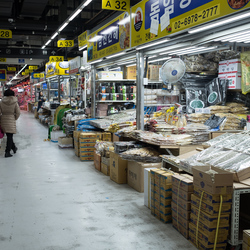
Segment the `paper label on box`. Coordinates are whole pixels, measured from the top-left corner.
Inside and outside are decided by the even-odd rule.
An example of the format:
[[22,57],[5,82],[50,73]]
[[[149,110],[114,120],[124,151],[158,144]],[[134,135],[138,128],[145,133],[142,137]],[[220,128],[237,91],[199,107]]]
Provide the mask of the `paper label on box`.
[[168,27],[170,23],[169,13],[167,10],[164,15],[162,15],[160,19],[161,27],[161,31],[162,31]]
[[212,113],[210,112],[212,111],[208,108],[195,108],[195,113],[208,114]]
[[159,23],[159,21],[153,18],[152,20],[151,18],[151,22],[150,33],[157,35],[158,35]]

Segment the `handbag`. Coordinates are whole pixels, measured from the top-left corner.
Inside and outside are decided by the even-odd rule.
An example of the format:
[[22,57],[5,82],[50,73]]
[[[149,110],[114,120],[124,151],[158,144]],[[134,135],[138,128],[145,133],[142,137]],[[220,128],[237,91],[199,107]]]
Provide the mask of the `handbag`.
[[0,125],[0,138],[1,140],[4,136],[4,133]]

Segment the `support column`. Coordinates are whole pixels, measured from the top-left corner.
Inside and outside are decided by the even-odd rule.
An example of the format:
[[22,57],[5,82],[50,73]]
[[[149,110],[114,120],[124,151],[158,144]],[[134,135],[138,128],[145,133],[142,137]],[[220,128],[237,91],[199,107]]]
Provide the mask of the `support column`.
[[91,65],[91,117],[94,118],[96,117],[95,100],[96,101],[95,95],[96,91],[95,89],[96,83],[95,84],[96,78],[96,70],[94,65]]
[[144,130],[144,87],[143,83],[144,69],[144,59],[143,54],[142,52],[138,52],[136,53],[136,57],[137,67],[136,65],[137,70],[136,87],[136,119],[137,129],[140,130]]

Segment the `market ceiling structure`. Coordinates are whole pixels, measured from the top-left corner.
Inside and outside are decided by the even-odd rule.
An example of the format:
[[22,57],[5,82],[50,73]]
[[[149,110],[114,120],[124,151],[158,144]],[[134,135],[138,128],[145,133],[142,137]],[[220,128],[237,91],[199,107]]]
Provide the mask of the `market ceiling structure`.
[[[0,29],[7,29],[12,30],[12,39],[0,39],[0,58],[13,58],[7,61],[11,61],[14,63],[16,58],[26,58],[39,59],[47,62],[50,55],[65,55],[65,48],[57,48],[57,39],[75,40],[75,46],[67,51],[68,57],[75,57],[83,53],[78,51],[77,38],[80,34],[86,30],[90,30],[99,25],[116,13],[116,11],[106,10],[102,10],[101,0],[94,0],[87,6],[83,9],[81,13],[62,30],[57,38],[47,46],[45,52],[41,48],[59,27],[73,12],[83,1],[79,0],[0,0]],[[140,1],[132,0],[131,5],[135,4]],[[2,63],[1,68],[14,65],[6,65]]]

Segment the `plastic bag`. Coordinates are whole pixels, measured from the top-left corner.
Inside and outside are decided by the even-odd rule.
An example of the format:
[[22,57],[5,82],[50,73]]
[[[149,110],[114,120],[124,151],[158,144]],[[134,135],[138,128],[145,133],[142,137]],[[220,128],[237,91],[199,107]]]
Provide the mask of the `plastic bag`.
[[1,140],[4,136],[4,133],[0,125],[0,138]]
[[242,70],[241,77],[242,75],[241,81],[242,93],[245,94],[249,93],[250,91],[250,51],[245,52],[241,53],[241,64]]
[[208,105],[213,105],[220,104],[222,102],[221,93],[220,83],[218,78],[214,78],[206,87],[207,87],[208,97]]

